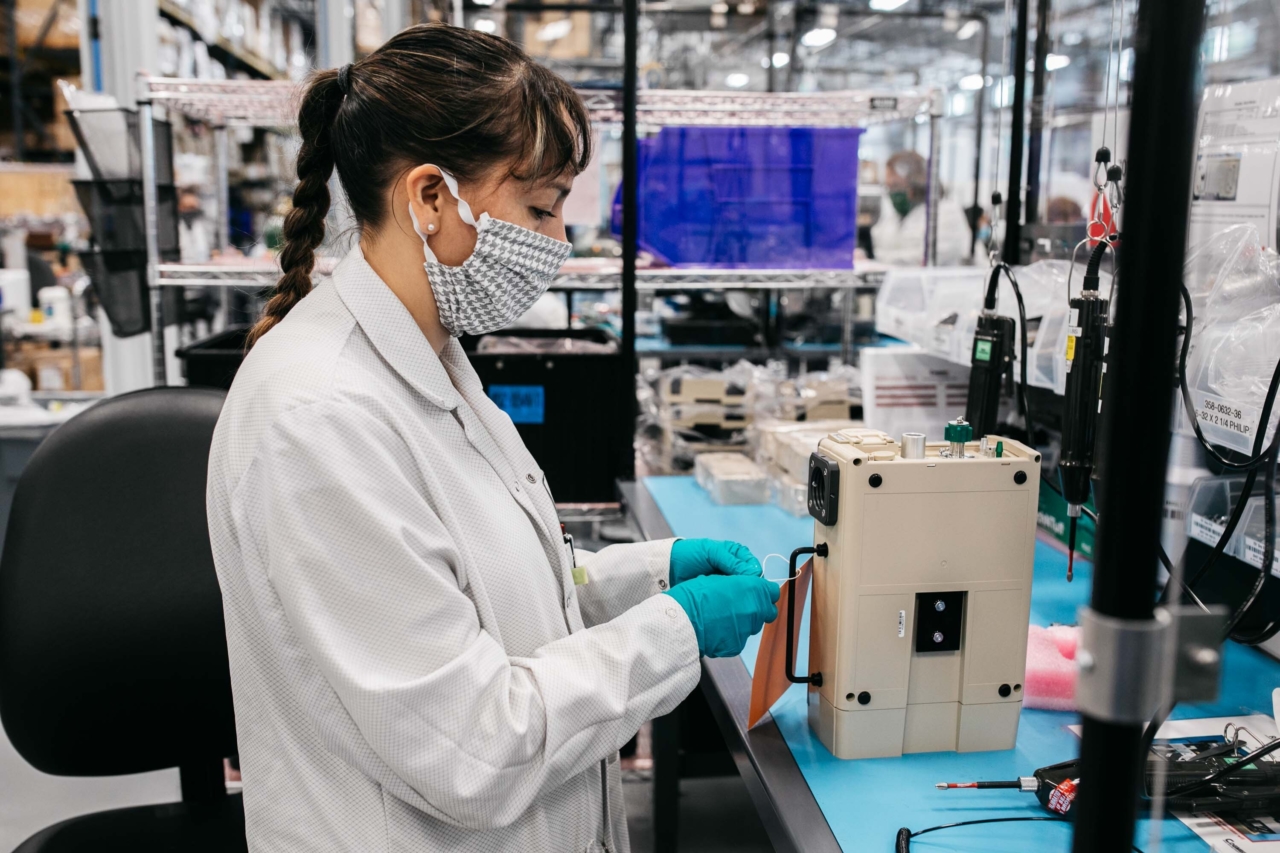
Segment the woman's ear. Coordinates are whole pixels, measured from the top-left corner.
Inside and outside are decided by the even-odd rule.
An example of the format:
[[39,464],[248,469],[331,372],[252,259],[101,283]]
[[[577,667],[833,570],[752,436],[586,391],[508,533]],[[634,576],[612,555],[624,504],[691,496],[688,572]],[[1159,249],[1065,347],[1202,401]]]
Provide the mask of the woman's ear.
[[408,172],[404,179],[404,185],[411,209],[417,221],[418,226],[424,235],[439,233],[441,225],[441,213],[443,201],[443,193],[447,192],[439,168],[432,165],[421,165]]

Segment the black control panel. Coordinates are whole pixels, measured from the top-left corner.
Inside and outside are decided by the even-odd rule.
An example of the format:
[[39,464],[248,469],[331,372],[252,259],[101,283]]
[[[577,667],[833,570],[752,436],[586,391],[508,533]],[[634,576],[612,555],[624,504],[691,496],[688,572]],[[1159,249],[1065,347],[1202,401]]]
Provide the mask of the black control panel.
[[807,500],[809,514],[826,527],[836,524],[838,514],[839,482],[839,463],[817,452],[810,455]]

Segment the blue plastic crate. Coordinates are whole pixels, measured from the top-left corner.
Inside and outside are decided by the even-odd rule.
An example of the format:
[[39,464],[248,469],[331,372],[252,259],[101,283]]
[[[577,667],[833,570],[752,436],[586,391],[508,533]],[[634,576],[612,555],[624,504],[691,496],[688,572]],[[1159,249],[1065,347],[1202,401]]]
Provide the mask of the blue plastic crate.
[[[666,127],[656,136],[639,141],[639,246],[670,266],[749,268],[803,268],[852,269],[856,240],[858,141],[861,131],[855,128],[719,127]],[[613,231],[620,234],[621,214],[619,197],[615,197]]]

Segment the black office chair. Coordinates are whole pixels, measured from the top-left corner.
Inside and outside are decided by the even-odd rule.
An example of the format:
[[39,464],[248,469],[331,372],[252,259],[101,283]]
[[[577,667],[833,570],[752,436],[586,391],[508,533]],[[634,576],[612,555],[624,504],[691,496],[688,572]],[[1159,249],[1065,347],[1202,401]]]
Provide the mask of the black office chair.
[[62,776],[105,776],[180,767],[182,802],[111,810],[69,819],[42,830],[19,846],[14,853],[105,853],[109,851],[211,853],[247,850],[242,799],[225,793],[223,759],[237,751],[222,606],[207,533],[205,495],[208,452],[225,392],[198,388],[161,388],[131,393],[102,402],[59,427],[35,452],[17,485],[0,568],[0,722],[17,751],[39,771]]

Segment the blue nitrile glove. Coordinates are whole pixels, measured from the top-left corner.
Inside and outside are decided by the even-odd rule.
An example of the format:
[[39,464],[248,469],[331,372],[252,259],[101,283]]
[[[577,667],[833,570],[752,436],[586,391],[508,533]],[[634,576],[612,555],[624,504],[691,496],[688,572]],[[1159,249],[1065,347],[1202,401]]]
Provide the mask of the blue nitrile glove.
[[670,555],[669,581],[672,587],[693,578],[710,574],[739,575],[758,577],[762,575],[762,566],[747,547],[736,542],[705,539],[680,539],[673,543]]
[[700,654],[709,657],[733,657],[741,653],[749,637],[760,631],[766,622],[772,622],[777,616],[778,584],[762,578],[737,575],[708,575],[694,578],[670,589],[665,594],[677,600],[689,618],[696,633]]

